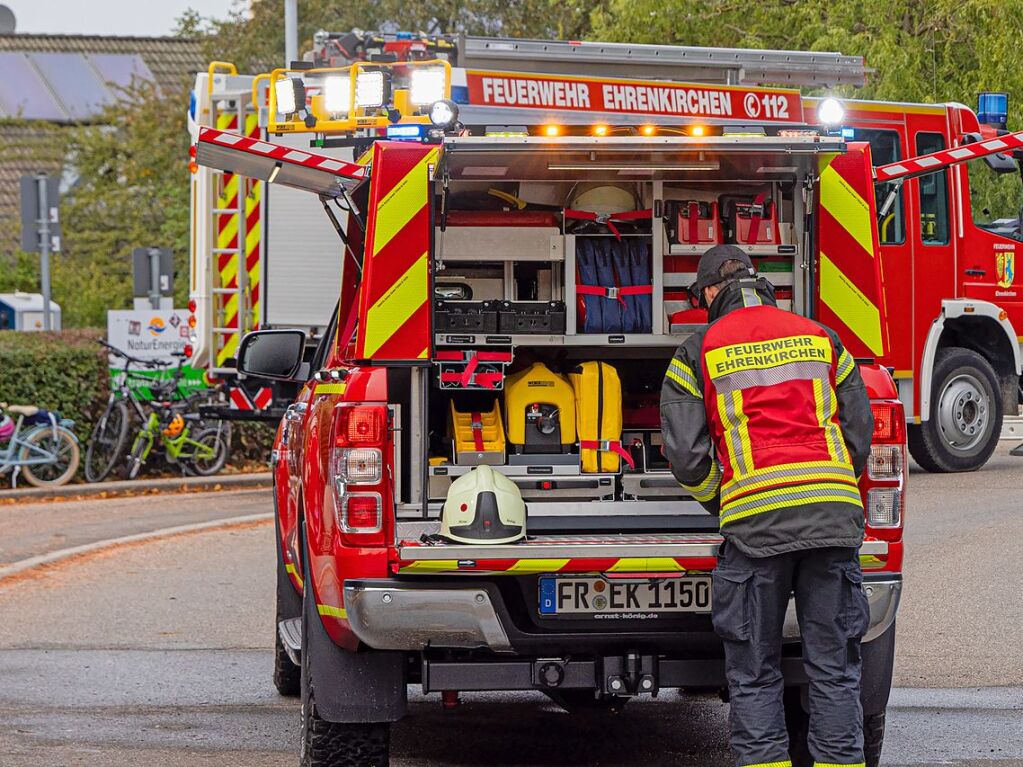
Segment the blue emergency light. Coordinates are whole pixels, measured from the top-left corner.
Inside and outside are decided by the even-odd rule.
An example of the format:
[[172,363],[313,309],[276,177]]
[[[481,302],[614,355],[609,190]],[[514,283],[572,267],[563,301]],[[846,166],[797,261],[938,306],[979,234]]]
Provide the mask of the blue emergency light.
[[981,92],[978,97],[978,105],[977,114],[979,123],[1005,128],[1007,123],[1008,101],[1008,94],[1004,92]]
[[418,140],[423,137],[426,126],[419,124],[408,124],[406,125],[391,125],[386,127],[386,138],[394,140]]

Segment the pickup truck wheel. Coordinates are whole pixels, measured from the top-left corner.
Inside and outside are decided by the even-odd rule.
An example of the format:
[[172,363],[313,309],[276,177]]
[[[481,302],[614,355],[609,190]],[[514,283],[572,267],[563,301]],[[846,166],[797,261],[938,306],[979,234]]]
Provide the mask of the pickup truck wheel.
[[[785,716],[790,745],[790,759],[793,767],[813,767],[815,761],[809,749],[807,740],[809,731],[809,714],[803,709],[800,688],[786,688],[784,694]],[[864,738],[864,755],[865,767],[879,767],[885,727],[885,712],[875,714],[868,714],[864,716],[863,734]]]
[[934,365],[930,419],[923,423],[908,428],[908,444],[910,453],[921,467],[930,472],[961,472],[977,470],[985,464],[995,449],[1000,436],[1003,414],[1001,391],[997,376],[989,362],[978,353],[964,348],[953,347],[939,350]]
[[291,660],[284,647],[277,627],[281,621],[300,617],[302,613],[302,603],[285,570],[280,552],[278,553],[276,604],[274,628],[275,644],[273,674],[273,683],[279,694],[286,697],[299,697],[301,690],[301,670]]
[[316,704],[309,649],[310,622],[319,618],[311,593],[312,585],[306,568],[303,609],[301,667],[302,735],[301,767],[386,767],[389,763],[389,747],[390,723],[345,723],[329,722],[320,717]]

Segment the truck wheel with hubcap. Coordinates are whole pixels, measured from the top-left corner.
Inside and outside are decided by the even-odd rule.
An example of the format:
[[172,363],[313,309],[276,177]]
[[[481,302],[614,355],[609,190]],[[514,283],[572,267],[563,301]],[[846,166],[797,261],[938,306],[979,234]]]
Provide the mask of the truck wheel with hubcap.
[[910,453],[920,466],[930,472],[960,472],[977,470],[985,464],[995,449],[1000,436],[1003,414],[1001,392],[997,376],[990,363],[978,353],[965,348],[953,347],[940,350],[935,359],[929,420],[919,425],[911,425],[908,430],[908,444]]
[[[309,635],[314,626],[311,622],[320,620],[312,594],[313,590],[307,563],[304,568],[304,580],[301,666],[302,738],[301,767],[386,767],[389,763],[390,723],[344,723],[330,722],[320,717],[315,700],[315,689],[309,649]],[[308,562],[308,556],[303,556],[304,561]]]

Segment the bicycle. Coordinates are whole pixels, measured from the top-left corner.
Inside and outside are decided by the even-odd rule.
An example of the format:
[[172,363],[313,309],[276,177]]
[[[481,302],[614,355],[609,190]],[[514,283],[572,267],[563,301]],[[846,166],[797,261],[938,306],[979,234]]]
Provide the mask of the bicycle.
[[133,379],[152,383],[151,379],[131,369],[133,365],[151,370],[159,370],[169,368],[169,363],[143,360],[130,355],[100,339],[98,343],[114,355],[124,360],[125,364],[112,387],[106,408],[94,427],[88,442],[85,461],[85,477],[88,482],[99,482],[106,478],[124,457],[127,441],[129,422],[133,411],[140,423],[145,423],[147,418],[136,393],[128,382]]
[[137,434],[128,457],[128,479],[134,479],[138,475],[157,442],[161,445],[168,462],[180,464],[184,475],[210,476],[219,472],[227,462],[229,447],[227,432],[221,421],[215,427],[200,427],[193,439],[189,423],[203,424],[201,417],[197,413],[181,412],[192,409],[195,397],[191,396],[180,402],[156,401],[149,403],[150,413],[143,426]]
[[[0,476],[12,471],[12,485],[16,486],[18,474],[22,474],[29,484],[38,487],[58,486],[66,484],[76,473],[80,460],[78,440],[71,430],[75,422],[34,406],[0,404],[0,440],[7,439],[6,448],[0,447]],[[5,412],[18,416],[16,422],[3,413]],[[29,424],[23,433],[27,420]]]

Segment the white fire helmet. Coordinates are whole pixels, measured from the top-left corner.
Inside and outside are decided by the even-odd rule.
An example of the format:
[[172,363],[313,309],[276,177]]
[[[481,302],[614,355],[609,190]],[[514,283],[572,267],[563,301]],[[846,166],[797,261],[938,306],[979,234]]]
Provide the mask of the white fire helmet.
[[580,183],[573,191],[569,205],[570,209],[590,212],[599,215],[607,215],[636,210],[637,206],[635,194],[628,188],[603,182]]
[[518,488],[512,481],[487,465],[481,465],[452,482],[442,512],[440,536],[444,538],[465,544],[498,544],[515,542],[526,536],[526,508]]

